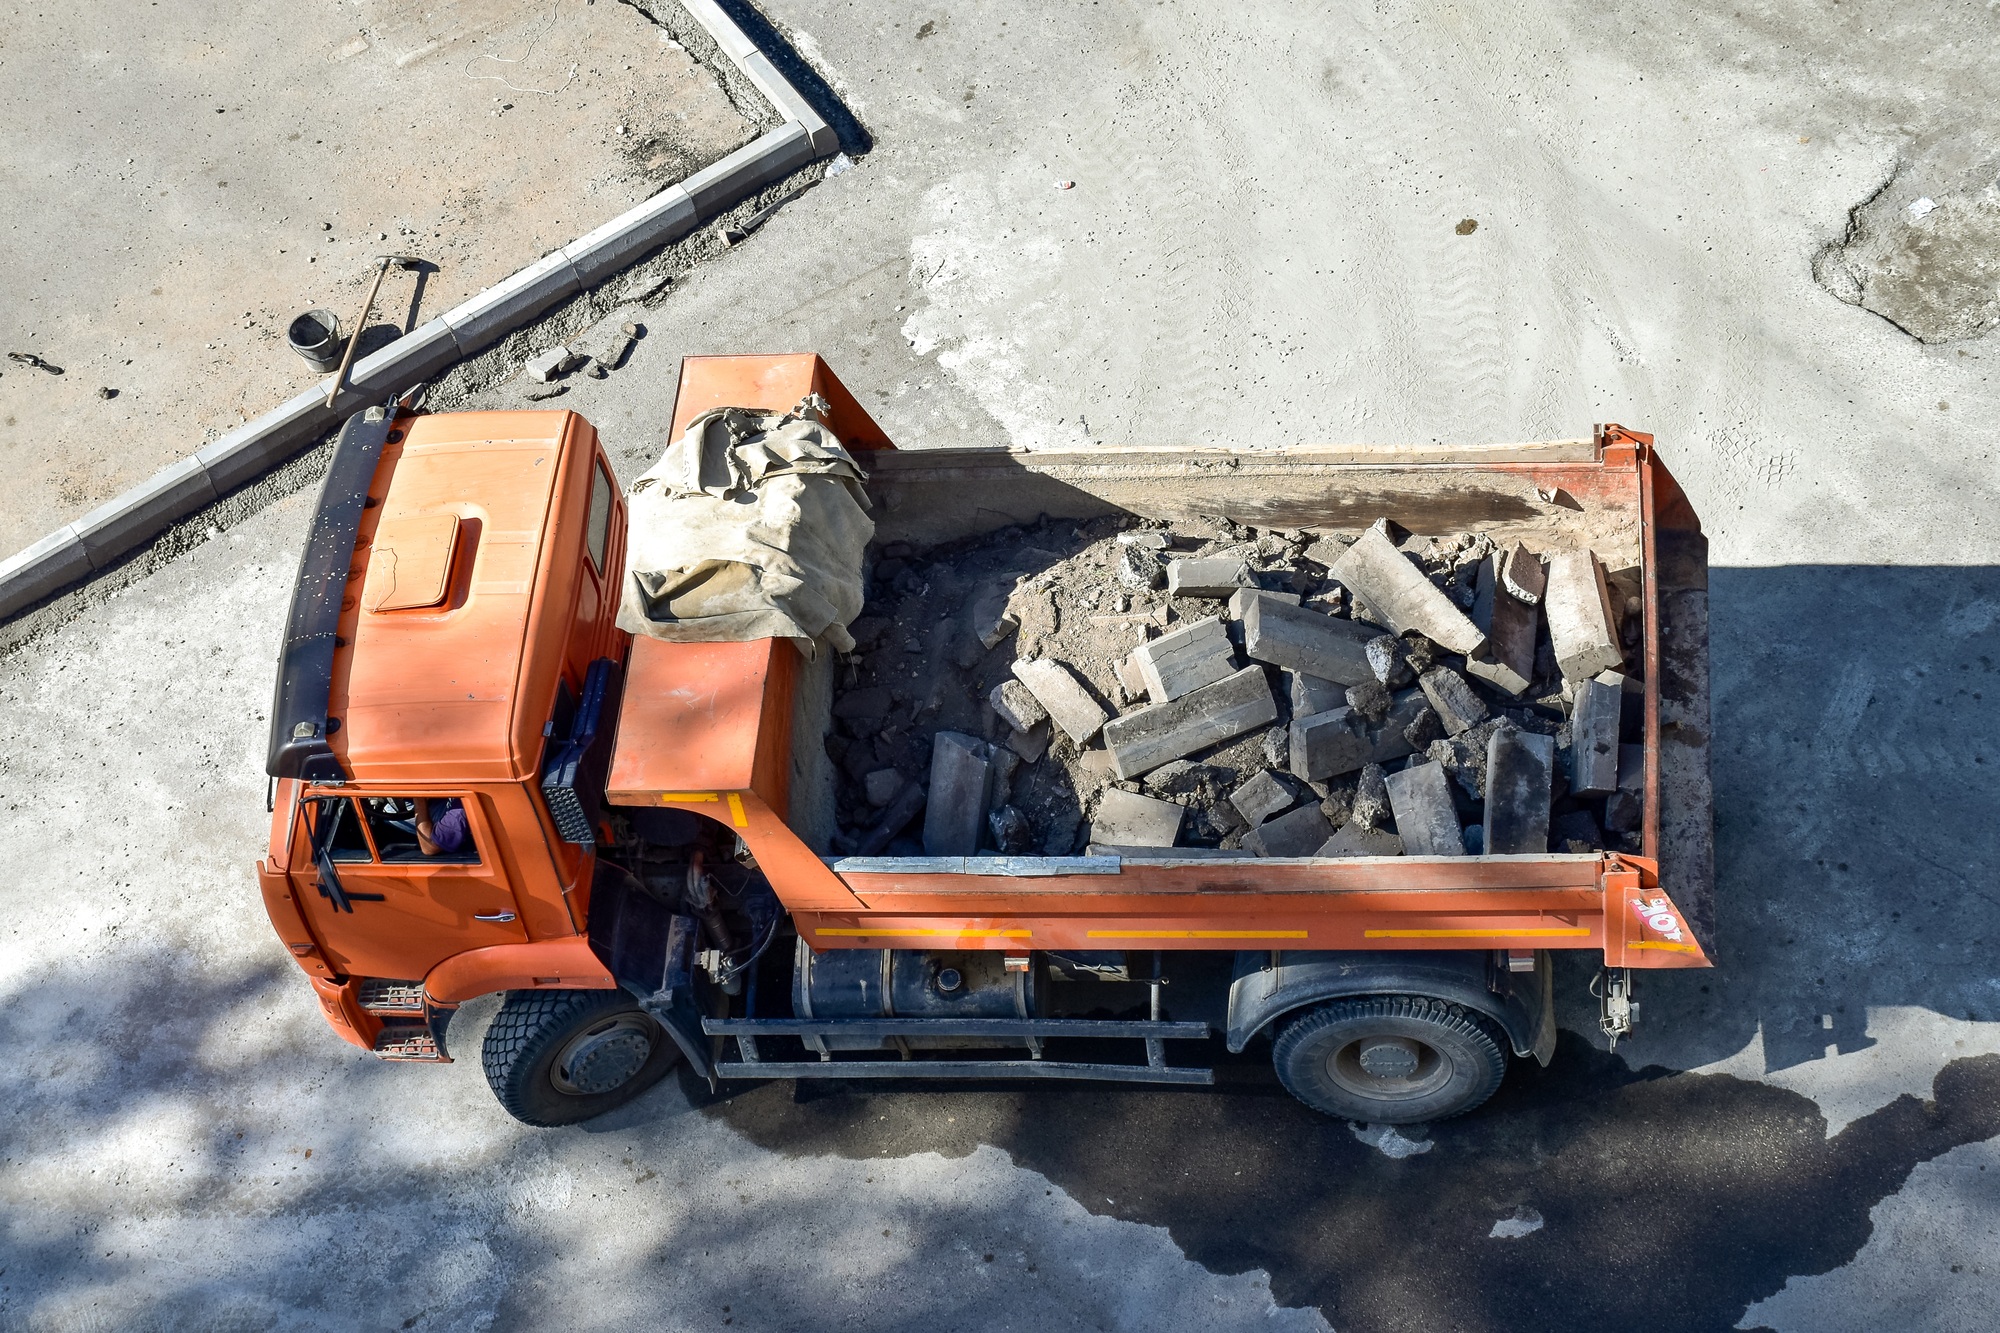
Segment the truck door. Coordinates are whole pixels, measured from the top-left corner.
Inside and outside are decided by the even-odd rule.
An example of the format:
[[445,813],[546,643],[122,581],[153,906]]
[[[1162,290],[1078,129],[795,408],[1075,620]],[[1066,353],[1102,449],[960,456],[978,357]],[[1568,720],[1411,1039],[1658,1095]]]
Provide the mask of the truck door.
[[466,950],[526,940],[519,910],[499,855],[485,802],[476,794],[424,794],[436,819],[456,800],[465,813],[466,837],[456,849],[425,854],[415,833],[416,796],[352,796],[321,791],[307,793],[301,838],[303,855],[294,858],[302,902],[333,969],[348,975],[419,981],[443,959]]

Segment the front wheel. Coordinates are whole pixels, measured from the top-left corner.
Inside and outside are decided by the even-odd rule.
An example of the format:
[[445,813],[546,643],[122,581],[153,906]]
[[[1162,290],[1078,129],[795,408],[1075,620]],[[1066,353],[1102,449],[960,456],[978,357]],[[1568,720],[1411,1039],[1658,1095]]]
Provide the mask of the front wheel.
[[520,1121],[535,1126],[565,1126],[595,1117],[628,1103],[663,1077],[680,1057],[680,1050],[662,1027],[622,990],[509,991],[485,1038],[481,1060],[489,1084],[503,1108]]
[[1286,1089],[1307,1106],[1332,1116],[1375,1124],[1410,1124],[1444,1119],[1477,1108],[1497,1090],[1505,1073],[1505,1053],[1485,1024],[1459,1005],[1421,997],[1389,996],[1340,1000],[1310,1009],[1287,1022],[1275,1041],[1273,1055],[1277,1075]]

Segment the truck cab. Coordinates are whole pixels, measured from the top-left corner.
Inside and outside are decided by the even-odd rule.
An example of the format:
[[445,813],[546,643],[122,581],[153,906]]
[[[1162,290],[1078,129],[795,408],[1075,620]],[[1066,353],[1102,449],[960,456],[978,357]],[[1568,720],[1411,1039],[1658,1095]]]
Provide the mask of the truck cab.
[[[564,789],[544,790],[544,758],[569,734],[588,691],[624,658],[629,637],[615,626],[617,577],[624,551],[623,499],[594,428],[572,412],[505,412],[357,418],[343,434],[342,450],[354,454],[379,437],[367,477],[343,476],[324,499],[302,577],[273,714],[271,841],[258,873],[273,924],[314,985],[329,1021],[346,1040],[394,1058],[444,1059],[443,1022],[457,1002],[489,991],[612,985],[584,943],[594,861],[590,829],[564,828]],[[420,811],[438,817],[462,809],[465,834],[456,847],[425,852],[416,833]],[[342,562],[340,534],[318,529],[351,521],[351,551]],[[300,612],[320,612],[320,623],[301,627]]]

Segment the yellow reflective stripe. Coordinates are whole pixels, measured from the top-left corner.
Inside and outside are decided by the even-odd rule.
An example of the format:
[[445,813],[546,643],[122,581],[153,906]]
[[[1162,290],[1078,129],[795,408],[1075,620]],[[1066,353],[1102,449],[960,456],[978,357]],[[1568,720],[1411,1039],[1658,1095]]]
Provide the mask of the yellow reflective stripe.
[[1439,929],[1365,930],[1364,938],[1478,938],[1503,936],[1518,937],[1576,937],[1587,936],[1592,932],[1587,928],[1501,928],[1488,929]]
[[1114,930],[1110,931],[1086,931],[1087,938],[1158,939],[1247,939],[1251,938],[1302,939],[1309,938],[1306,930],[1192,930],[1166,931]]
[[866,928],[813,928],[816,935],[827,936],[867,937],[876,936],[937,936],[941,937],[986,936],[1013,938],[1030,938],[1033,931],[1022,929],[937,928],[899,928],[882,926]]
[[1644,949],[1657,949],[1693,953],[1697,951],[1694,945],[1683,943],[1647,941],[1637,941],[1631,943],[1626,947]]
[[663,803],[684,802],[718,802],[721,798],[719,794],[714,792],[667,792],[661,794],[659,798]]
[[727,794],[727,801],[730,811],[733,826],[737,828],[748,828],[748,821],[740,795],[734,791]]

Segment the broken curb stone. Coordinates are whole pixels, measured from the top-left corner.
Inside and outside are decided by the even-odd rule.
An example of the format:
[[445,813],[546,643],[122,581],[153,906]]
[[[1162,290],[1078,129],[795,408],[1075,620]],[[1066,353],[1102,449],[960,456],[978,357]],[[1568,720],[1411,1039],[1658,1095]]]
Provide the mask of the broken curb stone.
[[1227,618],[1231,621],[1241,621],[1252,600],[1260,596],[1269,598],[1296,606],[1301,604],[1301,596],[1296,593],[1271,591],[1251,586],[1246,586],[1237,589],[1230,597],[1227,608]]
[[1497,728],[1488,742],[1482,844],[1483,853],[1497,855],[1541,855],[1547,851],[1555,744],[1553,737],[1522,731],[1509,725]]
[[902,789],[904,782],[902,775],[894,769],[880,769],[867,773],[864,779],[865,797],[872,806],[881,807],[887,806]]
[[1172,847],[1178,838],[1185,807],[1179,804],[1125,791],[1114,787],[1103,792],[1090,827],[1089,842],[1134,847]]
[[1505,556],[1500,575],[1504,588],[1518,601],[1531,606],[1539,604],[1545,593],[1547,578],[1547,568],[1541,558],[1518,542]]
[[1219,617],[1210,617],[1193,622],[1138,647],[1132,655],[1152,703],[1165,703],[1232,675],[1237,670],[1234,649]]
[[1229,801],[1252,828],[1294,805],[1294,795],[1285,785],[1268,771],[1260,771],[1230,794]]
[[1456,735],[1485,720],[1490,715],[1487,707],[1463,677],[1448,667],[1434,666],[1422,674],[1418,681],[1423,693],[1438,716],[1448,735]]
[[1375,677],[1365,648],[1375,636],[1372,631],[1355,623],[1285,603],[1261,594],[1251,598],[1243,616],[1245,651],[1250,658],[1350,686]]
[[1286,674],[1291,713],[1296,716],[1327,711],[1348,704],[1348,687],[1306,673],[1288,670]]
[[1203,598],[1227,598],[1233,596],[1237,589],[1251,585],[1253,581],[1247,563],[1241,559],[1210,558],[1206,559],[1174,559],[1167,564],[1167,587],[1169,596]]
[[1390,805],[1406,854],[1413,856],[1465,856],[1466,850],[1444,768],[1436,762],[1426,762],[1387,776],[1386,782]]
[[1039,723],[1047,719],[1049,714],[1032,692],[1019,679],[1010,679],[995,686],[989,696],[989,706],[1015,732],[1029,732]]
[[1550,562],[1544,599],[1550,637],[1562,676],[1574,684],[1623,665],[1603,566],[1588,549],[1555,553]]
[[1331,826],[1317,805],[1307,805],[1261,824],[1243,836],[1242,846],[1260,857],[1312,857],[1333,832]]
[[1400,856],[1404,854],[1403,842],[1397,834],[1366,825],[1357,820],[1349,823],[1320,847],[1314,855],[1324,858],[1341,858],[1383,856]]
[[528,378],[536,382],[546,384],[558,379],[584,359],[567,347],[559,345],[529,358],[523,368]]
[[1018,660],[1012,666],[1013,674],[1034,696],[1064,733],[1079,746],[1086,744],[1105,724],[1107,713],[1089,694],[1065,665],[1049,658],[1024,661]]
[[1498,556],[1488,556],[1479,566],[1472,616],[1476,626],[1487,635],[1487,644],[1466,658],[1466,673],[1483,680],[1507,694],[1518,698],[1532,686],[1539,619],[1538,607],[1512,596],[1496,571]]
[[1618,788],[1619,731],[1622,708],[1622,687],[1599,676],[1576,685],[1575,706],[1571,721],[1571,794],[1578,796],[1607,796]]
[[923,831],[924,853],[928,856],[968,856],[978,853],[986,827],[986,818],[991,796],[992,767],[986,756],[986,746],[976,738],[957,732],[941,731],[934,736],[928,800]]
[[1399,632],[1417,631],[1452,651],[1464,654],[1476,650],[1485,639],[1470,619],[1393,544],[1379,522],[1365,532],[1331,569],[1332,576],[1376,611],[1388,618],[1391,626]]
[[1275,722],[1278,711],[1262,667],[1251,666],[1171,702],[1152,705],[1110,720],[1103,725],[1104,738],[1119,777],[1128,778],[1143,774],[1164,763]]

